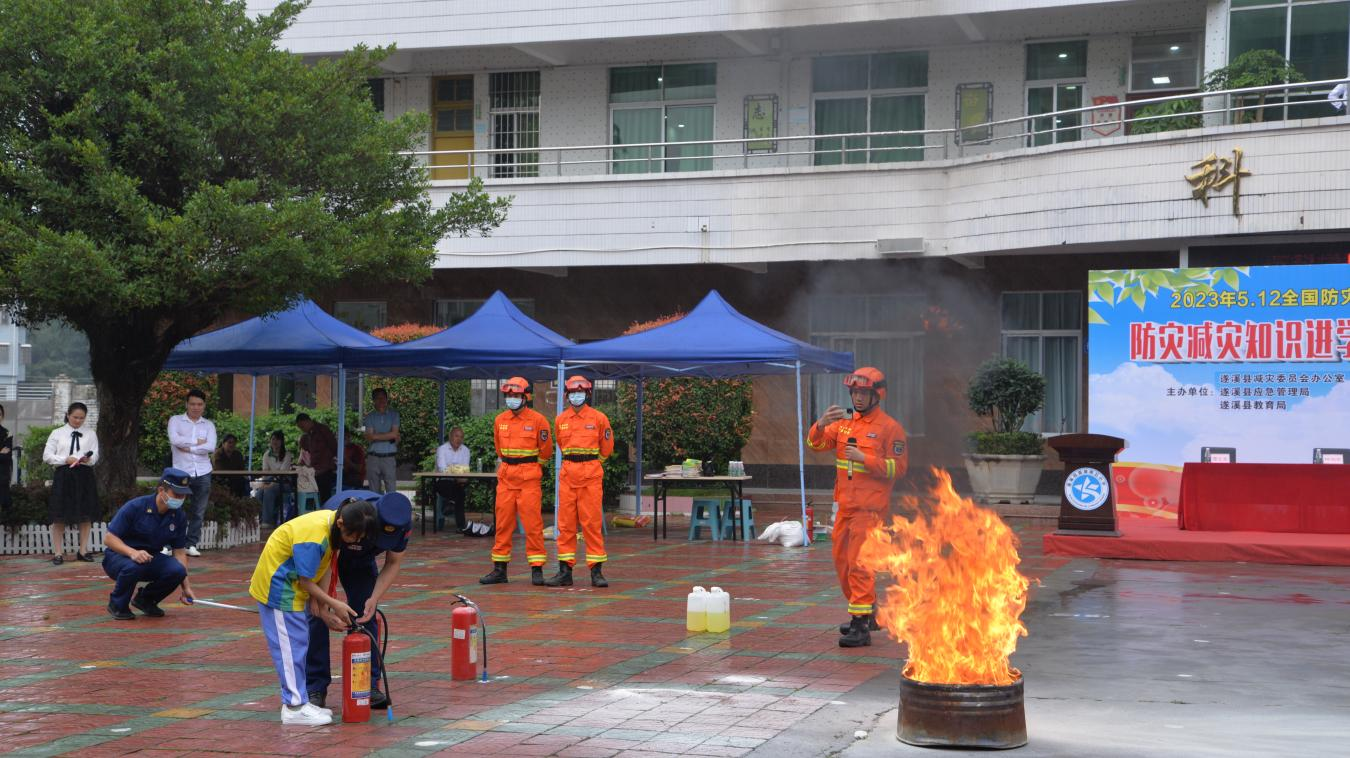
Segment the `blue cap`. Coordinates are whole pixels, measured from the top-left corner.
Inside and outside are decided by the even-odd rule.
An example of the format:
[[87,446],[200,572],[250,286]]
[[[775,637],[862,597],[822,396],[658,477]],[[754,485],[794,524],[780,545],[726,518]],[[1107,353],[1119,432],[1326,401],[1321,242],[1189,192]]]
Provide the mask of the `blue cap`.
[[329,498],[324,507],[330,510],[337,510],[343,503],[354,499],[367,501],[375,505],[378,519],[378,532],[374,537],[376,548],[383,550],[395,551],[404,548],[406,537],[411,530],[412,514],[412,504],[406,496],[395,492],[382,495],[369,490],[354,489],[340,491]]
[[185,495],[191,493],[190,482],[190,475],[186,472],[178,468],[170,467],[163,470],[159,484],[167,487],[176,494]]
[[383,494],[375,504],[379,521],[375,544],[377,548],[384,550],[399,550],[405,546],[407,537],[411,530],[412,516],[412,506],[408,497],[396,492]]

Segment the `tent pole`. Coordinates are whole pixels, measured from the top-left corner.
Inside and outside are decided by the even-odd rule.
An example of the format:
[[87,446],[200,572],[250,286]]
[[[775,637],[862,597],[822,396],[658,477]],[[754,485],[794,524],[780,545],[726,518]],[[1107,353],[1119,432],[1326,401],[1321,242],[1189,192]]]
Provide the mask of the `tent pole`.
[[439,418],[439,437],[437,441],[438,446],[446,440],[446,383],[443,378],[439,384],[438,414]]
[[342,364],[338,364],[337,380],[338,384],[337,401],[338,419],[337,444],[336,478],[334,494],[343,490],[343,480],[345,453],[345,370]]
[[803,546],[810,546],[812,536],[807,531],[805,479],[804,474],[804,441],[802,403],[801,372],[801,361],[797,360],[795,364],[796,392],[797,438],[798,443],[800,499],[804,541]]
[[256,395],[256,373],[252,377],[250,409],[249,430],[248,455],[248,459],[247,470],[253,470],[253,455],[255,440]]
[[554,424],[554,474],[555,484],[554,488],[555,516],[554,524],[555,534],[555,545],[557,544],[559,524],[560,484],[561,476],[562,451],[557,439],[557,424],[564,409],[563,399],[565,378],[565,362],[560,361],[557,366],[556,409]]
[[636,415],[635,430],[636,462],[636,491],[635,516],[641,515],[643,488],[643,416],[642,412],[644,391],[644,379],[640,374],[636,383]]

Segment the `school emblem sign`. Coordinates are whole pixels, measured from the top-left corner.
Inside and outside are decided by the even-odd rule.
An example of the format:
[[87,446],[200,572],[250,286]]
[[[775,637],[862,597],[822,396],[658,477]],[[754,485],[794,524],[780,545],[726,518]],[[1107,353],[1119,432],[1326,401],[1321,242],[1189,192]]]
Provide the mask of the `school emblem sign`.
[[[1113,108],[1101,108],[1092,112],[1092,130],[1101,136],[1109,136],[1120,130],[1122,121],[1122,111],[1120,107]],[[1093,106],[1100,106],[1119,103],[1119,98],[1113,94],[1105,96],[1096,96],[1092,98]]]

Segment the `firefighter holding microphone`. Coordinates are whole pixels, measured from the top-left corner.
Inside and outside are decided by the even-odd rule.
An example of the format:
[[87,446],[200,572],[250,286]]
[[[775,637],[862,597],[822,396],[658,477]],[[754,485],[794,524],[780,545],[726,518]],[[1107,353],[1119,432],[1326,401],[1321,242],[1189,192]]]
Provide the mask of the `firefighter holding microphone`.
[[885,375],[875,367],[863,367],[846,377],[843,382],[849,391],[852,408],[848,411],[833,404],[810,428],[806,442],[813,451],[833,450],[836,458],[836,482],[834,493],[839,509],[833,529],[833,557],[841,588],[848,602],[849,622],[840,626],[839,647],[851,648],[870,645],[870,632],[880,629],[875,620],[875,585],[872,571],[859,563],[858,557],[869,529],[880,524],[889,511],[891,492],[896,481],[906,473],[908,458],[906,434],[902,426],[879,407],[887,392]]

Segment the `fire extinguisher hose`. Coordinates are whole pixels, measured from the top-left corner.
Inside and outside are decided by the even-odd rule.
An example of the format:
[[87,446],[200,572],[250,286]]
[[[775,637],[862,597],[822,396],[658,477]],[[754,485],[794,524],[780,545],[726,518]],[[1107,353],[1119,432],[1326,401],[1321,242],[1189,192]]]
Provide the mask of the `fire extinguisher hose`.
[[[377,608],[375,618],[379,634],[362,625],[352,624],[352,630],[358,630],[369,638],[371,642],[371,649],[380,672],[384,687],[384,693],[389,702],[386,712],[387,720],[391,723],[394,719],[391,695],[388,682],[388,670],[384,662],[387,652],[389,633],[387,618],[382,610]],[[377,636],[383,638],[382,646]]]

